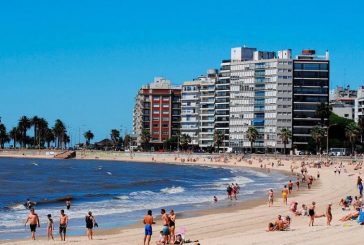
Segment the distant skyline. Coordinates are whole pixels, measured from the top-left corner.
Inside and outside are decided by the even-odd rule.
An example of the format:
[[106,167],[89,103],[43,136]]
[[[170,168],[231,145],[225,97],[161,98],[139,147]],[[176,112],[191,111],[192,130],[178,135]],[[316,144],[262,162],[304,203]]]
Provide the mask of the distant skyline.
[[208,68],[219,68],[221,59],[230,59],[230,48],[245,45],[262,50],[274,51],[291,48],[295,56],[303,49],[315,49],[319,55],[329,49],[331,65],[331,87],[351,85],[352,89],[364,84],[364,34],[362,12],[364,5],[361,1],[351,1],[344,4],[342,1],[234,1],[164,1],[91,1],[14,1],[2,2],[0,9],[0,115],[8,130],[15,126],[22,115],[31,117],[35,115],[46,118],[51,126],[58,117],[67,125],[74,143],[78,142],[78,133],[91,129],[95,135],[95,141],[108,137],[112,128],[127,130],[130,134],[132,127],[132,112],[135,95],[141,86],[152,81],[155,76],[164,76],[176,85],[206,73]]

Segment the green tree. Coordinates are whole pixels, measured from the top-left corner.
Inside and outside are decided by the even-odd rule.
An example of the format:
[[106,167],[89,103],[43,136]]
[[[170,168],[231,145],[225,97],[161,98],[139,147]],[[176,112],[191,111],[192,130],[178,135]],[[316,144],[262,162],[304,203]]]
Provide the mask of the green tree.
[[56,147],[58,148],[62,148],[64,144],[66,131],[66,128],[63,122],[59,119],[57,119],[53,128],[53,131],[56,142]]
[[27,139],[27,131],[31,126],[31,122],[29,118],[25,116],[23,116],[19,119],[18,126],[19,131],[20,129],[21,135],[21,139],[20,139],[22,143],[22,147],[24,148],[26,147]]
[[316,110],[315,115],[320,118],[321,122],[321,126],[324,126],[324,120],[329,118],[329,117],[331,113],[329,105],[326,103],[322,102],[318,108]]
[[286,154],[286,146],[289,142],[289,141],[292,137],[292,133],[290,129],[286,128],[282,128],[279,134],[279,136],[282,141],[284,145],[284,154]]
[[220,130],[215,130],[214,133],[214,145],[217,146],[217,152],[220,152],[220,147],[222,144],[225,137],[224,132]]
[[131,142],[131,138],[129,134],[126,134],[124,137],[123,144],[125,149],[129,148]]
[[13,127],[9,133],[10,138],[13,140],[13,148],[16,148],[16,144],[18,141],[20,145],[21,141],[20,143],[21,138],[21,134],[20,130],[16,127]]
[[89,130],[85,132],[84,135],[84,136],[86,140],[86,145],[87,147],[90,143],[90,141],[94,138],[94,134],[90,131],[92,130]]
[[257,130],[254,126],[249,126],[249,127],[246,133],[246,136],[250,142],[251,148],[251,153],[253,153],[253,144],[256,140],[259,134]]
[[120,131],[116,129],[112,129],[110,135],[111,139],[113,143],[113,147],[115,150],[118,143],[119,143],[120,137]]
[[44,147],[44,145],[46,141],[46,132],[48,129],[48,122],[43,118],[39,118],[39,120],[37,124],[38,125],[37,134],[37,144],[39,148]]
[[31,126],[33,126],[34,134],[34,142],[32,143],[34,147],[35,146],[38,145],[38,131],[40,118],[37,116],[33,116],[30,120]]
[[321,154],[321,144],[322,140],[325,135],[325,131],[326,132],[324,128],[320,126],[315,126],[311,131],[311,136],[315,142],[316,144],[316,154],[320,152]]
[[140,134],[141,140],[142,148],[145,150],[149,149],[149,145],[151,137],[150,133],[148,129],[143,129],[141,135]]
[[187,134],[183,134],[181,135],[180,136],[180,145],[183,147],[181,148],[185,150],[187,149],[189,144],[191,143],[191,137]]
[[3,149],[4,149],[5,143],[6,143],[10,142],[10,138],[8,134],[7,133],[6,128],[4,124],[0,123],[0,148]]
[[46,128],[44,132],[44,139],[47,144],[47,148],[51,148],[50,147],[51,142],[54,142],[55,138],[54,131],[49,128]]
[[357,139],[360,135],[360,129],[358,125],[354,122],[353,122],[349,124],[348,124],[345,129],[345,134],[349,141],[351,145],[352,150],[352,154],[354,154],[355,147],[355,143]]

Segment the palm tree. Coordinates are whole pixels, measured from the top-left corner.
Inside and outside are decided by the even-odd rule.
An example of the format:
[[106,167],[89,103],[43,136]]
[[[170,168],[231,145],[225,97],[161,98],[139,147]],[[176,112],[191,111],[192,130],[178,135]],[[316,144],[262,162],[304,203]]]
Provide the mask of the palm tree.
[[123,141],[124,148],[128,148],[130,144],[131,140],[131,138],[129,134],[126,134]]
[[319,126],[316,126],[312,128],[311,132],[311,136],[315,142],[316,144],[316,155],[319,151],[321,154],[321,143],[322,139],[325,135],[325,129],[323,127]]
[[217,152],[219,152],[221,144],[222,144],[225,137],[224,132],[220,130],[215,130],[214,133],[214,143],[217,147]]
[[116,149],[116,145],[118,144],[120,137],[120,131],[116,129],[112,129],[111,132],[110,137],[111,135],[111,141],[112,139],[114,149]]
[[355,143],[360,134],[360,129],[358,125],[354,122],[352,122],[347,125],[346,124],[345,130],[345,134],[351,144],[352,148],[352,154],[354,154],[355,147]]
[[187,134],[182,134],[180,137],[180,144],[184,150],[186,150],[188,146],[191,142],[191,137]]
[[321,126],[324,126],[324,119],[329,117],[331,113],[330,108],[328,104],[329,103],[326,103],[322,102],[318,108],[316,110],[315,115],[321,119]]
[[45,138],[46,132],[48,128],[48,122],[43,118],[39,118],[37,132],[37,144],[39,148],[42,147],[44,147],[45,142],[46,142]]
[[38,134],[39,122],[40,118],[37,116],[33,116],[30,120],[31,126],[33,126],[34,132],[34,140],[33,145],[36,146],[38,142],[37,140],[38,138]]
[[46,128],[44,132],[44,139],[47,144],[47,148],[50,148],[51,141],[52,143],[55,139],[54,133],[53,133],[54,131],[49,128]]
[[94,134],[90,131],[92,130],[89,130],[85,132],[84,135],[84,136],[86,140],[86,145],[87,147],[90,143],[90,141],[94,138]]
[[64,138],[66,131],[66,129],[64,123],[59,119],[57,119],[53,128],[54,135],[56,139],[56,147],[59,148],[63,146],[64,142]]
[[16,148],[16,144],[19,139],[19,142],[20,144],[21,134],[20,130],[16,127],[13,127],[11,131],[9,133],[10,138],[13,140],[13,148]]
[[27,137],[27,130],[31,127],[31,123],[28,117],[24,116],[22,116],[19,120],[18,125],[19,131],[20,129],[21,135],[22,147],[24,148],[26,147]]
[[6,131],[6,128],[4,124],[0,123],[0,148],[3,149],[6,142],[7,144],[10,140],[9,136]]
[[284,145],[284,154],[286,154],[286,146],[289,142],[289,141],[292,137],[292,133],[290,129],[286,128],[282,128],[279,134],[279,136],[282,141]]
[[141,143],[144,150],[147,150],[145,149],[149,148],[149,144],[151,137],[150,133],[148,129],[143,129],[143,130],[140,136],[141,138]]
[[253,142],[255,142],[259,134],[257,130],[254,126],[249,126],[249,127],[246,133],[246,136],[250,142],[251,146],[251,153],[253,153]]

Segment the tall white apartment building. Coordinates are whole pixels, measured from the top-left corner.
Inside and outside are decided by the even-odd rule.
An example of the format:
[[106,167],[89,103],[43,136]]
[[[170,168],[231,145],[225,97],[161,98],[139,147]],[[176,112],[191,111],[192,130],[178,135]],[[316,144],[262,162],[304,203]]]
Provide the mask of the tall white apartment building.
[[[292,67],[291,50],[278,51],[278,55],[274,52],[268,52],[258,51],[254,48],[239,47],[231,49],[230,78],[230,126],[229,130],[230,146],[234,149],[240,151],[245,151],[250,148],[250,142],[245,134],[250,126],[254,126],[258,130],[259,136],[252,146],[259,152],[267,152],[282,151],[284,146],[279,137],[280,130],[284,128],[292,129]],[[287,147],[291,149],[291,140]]]
[[214,69],[210,69],[207,76],[199,77],[200,82],[201,80],[200,91],[200,105],[199,114],[200,112],[199,119],[199,146],[204,149],[215,146],[214,145],[215,118],[215,86],[218,79],[218,72]]
[[201,80],[195,80],[193,81],[189,81],[185,82],[182,86],[181,105],[181,135],[184,134],[189,135],[191,139],[190,145],[198,147],[199,141],[199,124],[200,98],[200,92]]
[[364,86],[360,86],[358,89],[357,94],[357,98],[355,100],[355,122],[358,123],[364,116]]

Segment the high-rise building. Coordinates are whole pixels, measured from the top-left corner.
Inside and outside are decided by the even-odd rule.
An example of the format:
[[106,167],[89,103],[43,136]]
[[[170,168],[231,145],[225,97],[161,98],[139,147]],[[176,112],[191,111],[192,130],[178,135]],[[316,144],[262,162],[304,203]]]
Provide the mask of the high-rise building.
[[[329,54],[327,51],[325,56],[317,56],[315,50],[303,50],[302,54],[298,55],[294,61],[293,74],[293,144],[296,149],[303,150],[308,150],[310,140],[312,140],[311,133],[311,129],[315,126],[321,124],[321,118],[316,112],[322,103],[328,105],[329,101]],[[328,118],[324,118],[324,126],[327,126],[328,122]]]
[[357,94],[357,98],[355,100],[355,122],[358,123],[364,116],[364,86],[360,86],[358,89]]
[[134,132],[137,136],[137,142],[139,146],[142,142],[142,131],[147,129],[150,134],[150,144],[157,149],[162,148],[164,142],[174,136],[178,135],[180,130],[181,108],[181,86],[172,86],[170,81],[160,77],[155,77],[154,82],[142,87],[139,91],[136,97],[136,101],[133,118],[133,128]]
[[199,119],[199,145],[202,149],[206,149],[214,146],[214,141],[215,119],[215,86],[218,79],[218,72],[214,69],[209,69],[207,76],[202,76],[198,78],[201,82],[200,89],[200,105],[199,114],[200,112]]
[[181,135],[184,134],[189,135],[191,139],[190,145],[194,147],[198,147],[199,141],[199,123],[200,115],[199,117],[200,105],[200,91],[201,81],[197,79],[198,80],[184,82],[182,86],[181,107]]
[[230,60],[222,60],[221,65],[215,87],[215,130],[221,131],[224,135],[224,139],[220,149],[225,150],[229,147],[229,136],[230,104]]
[[[254,48],[240,47],[242,48],[233,48],[231,53],[230,74],[230,146],[236,151],[245,151],[250,148],[251,144],[246,135],[248,128],[252,126],[256,128],[259,134],[252,146],[259,152],[270,152],[278,150],[282,151],[284,145],[279,136],[280,131],[284,128],[291,129],[292,121],[292,69],[291,50],[287,50],[279,51],[277,57],[275,52],[268,52],[258,51]],[[286,147],[288,148],[292,147],[290,143]]]

